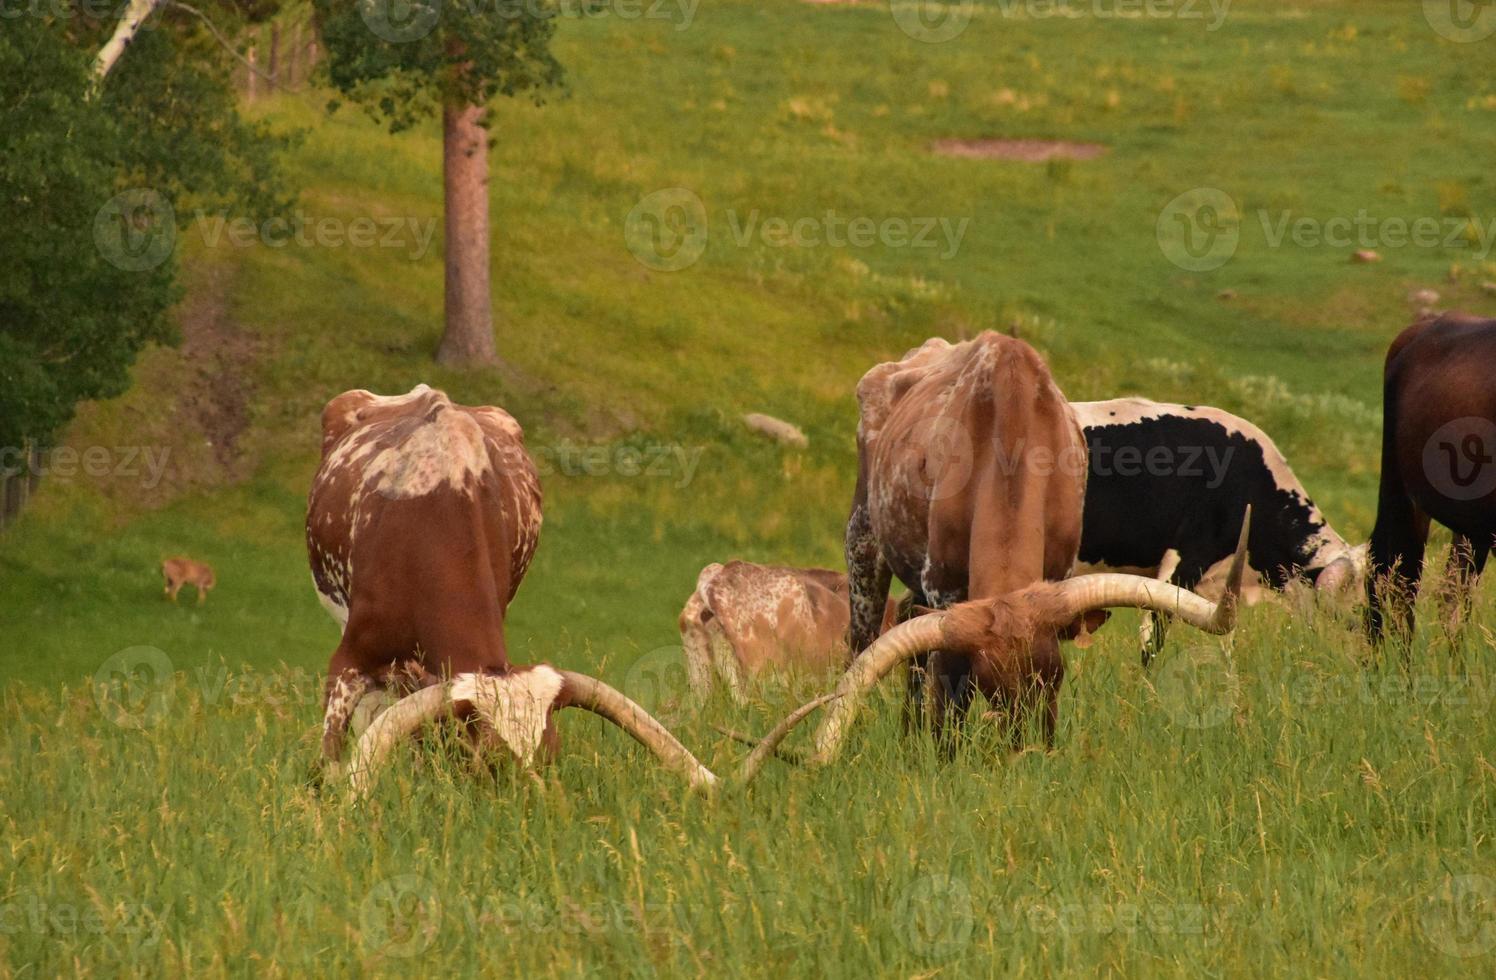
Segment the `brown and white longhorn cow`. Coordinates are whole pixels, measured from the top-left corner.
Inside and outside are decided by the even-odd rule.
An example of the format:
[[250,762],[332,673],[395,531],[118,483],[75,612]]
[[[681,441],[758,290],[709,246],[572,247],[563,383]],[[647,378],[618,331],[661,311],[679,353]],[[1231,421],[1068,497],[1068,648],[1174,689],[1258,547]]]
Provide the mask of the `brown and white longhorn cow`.
[[[866,373],[856,389],[860,406],[858,482],[846,531],[852,652],[867,650],[877,634],[893,574],[910,587],[915,605],[939,609],[964,604],[998,609],[987,616],[991,644],[978,644],[972,618],[922,617],[884,636],[948,641],[915,649],[895,643],[894,664],[909,659],[910,713],[918,717],[928,696],[938,734],[949,716],[962,718],[976,690],[1011,719],[1015,745],[1021,738],[1021,721],[1028,707],[1041,703],[1044,738],[1052,744],[1064,667],[1058,643],[1100,625],[1105,605],[1128,605],[1167,610],[1203,599],[1181,590],[1155,587],[1149,580],[1127,576],[1091,576],[1065,584],[1067,591],[1051,593],[1035,584],[1065,579],[1075,562],[1080,541],[1087,461],[1086,443],[1075,415],[1038,353],[1022,341],[986,331],[972,340],[956,344],[936,339]],[[852,710],[853,697],[832,707],[833,720]],[[1219,629],[1215,613],[1194,619]],[[857,659],[848,675],[867,668],[865,655]],[[958,634],[934,623],[963,623]],[[1078,595],[1102,604],[1076,604]],[[1235,609],[1235,594],[1221,607]]]
[[[594,678],[544,665],[516,666],[508,659],[503,619],[536,549],[541,523],[541,496],[535,465],[524,448],[521,427],[500,408],[456,406],[441,392],[420,384],[407,395],[381,397],[359,389],[333,398],[322,414],[322,462],[310,492],[306,539],[317,595],[344,630],[328,669],[322,749],[326,767],[340,776],[344,739],[357,708],[369,715],[383,693],[406,696],[374,717],[360,738],[347,772],[356,794],[366,793],[382,761],[397,742],[439,716],[472,719],[485,747],[505,749],[523,764],[554,754],[557,738],[552,716],[556,708],[583,707],[617,724],[694,785],[711,786],[717,778],[640,706]],[[767,754],[761,752],[744,764],[743,778],[750,778]]]
[[[818,671],[846,664],[849,590],[846,574],[829,569],[762,565],[733,559],[726,564],[712,563],[704,568],[678,619],[691,690],[698,698],[708,695],[719,678],[737,702],[743,703],[748,686],[759,676],[800,668]],[[888,599],[882,629],[891,628],[899,614],[899,599]]]

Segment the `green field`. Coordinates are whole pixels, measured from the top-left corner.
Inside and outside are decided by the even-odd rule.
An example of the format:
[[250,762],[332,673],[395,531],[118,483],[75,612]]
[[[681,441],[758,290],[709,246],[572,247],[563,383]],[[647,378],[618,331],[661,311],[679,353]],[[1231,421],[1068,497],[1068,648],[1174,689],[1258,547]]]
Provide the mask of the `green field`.
[[[1113,17],[1118,3],[981,3],[961,36],[939,44],[911,39],[887,5],[720,1],[562,22],[557,47],[570,87],[547,105],[499,103],[493,129],[494,280],[502,369],[461,375],[431,365],[441,325],[440,141],[434,127],[392,137],[350,106],[329,117],[315,89],[257,102],[251,112],[307,134],[289,163],[304,215],[344,230],[372,218],[391,244],[236,245],[189,215],[178,242],[187,288],[183,348],[147,351],[124,398],[83,407],[65,443],[108,450],[109,475],[54,475],[0,544],[4,764],[0,771],[0,970],[27,977],[67,973],[433,973],[969,976],[1010,973],[1490,975],[1496,962],[1495,591],[1486,583],[1473,627],[1451,644],[1430,610],[1406,660],[1365,646],[1352,608],[1316,608],[1302,596],[1249,609],[1232,638],[1173,632],[1169,654],[1143,672],[1127,614],[1070,658],[1057,751],[1009,755],[981,721],[953,762],[901,734],[894,683],[831,773],[773,767],[747,795],[693,797],[618,733],[574,712],[561,716],[562,759],[541,778],[477,779],[440,750],[412,753],[362,808],[311,792],[322,670],[338,634],[310,588],[301,527],[325,400],[348,387],[401,393],[420,381],[515,414],[546,471],[543,543],[508,623],[513,655],[600,674],[667,714],[680,738],[722,770],[741,755],[710,723],[764,731],[794,698],[770,694],[750,708],[685,703],[675,619],[703,564],[732,557],[837,566],[855,466],[856,378],[928,337],[1010,329],[1039,348],[1072,399],[1129,394],[1218,405],[1262,424],[1342,534],[1363,541],[1374,520],[1382,353],[1430,288],[1443,306],[1496,316],[1496,228],[1496,38],[1457,44],[1403,0],[1236,0],[1223,17]],[[700,199],[708,232],[699,259],[676,272],[653,269],[630,250],[630,212],[661,190],[670,203]],[[1225,264],[1197,272],[1166,235],[1175,199],[1218,190],[1240,217]],[[762,222],[826,218],[964,229],[960,242],[778,245]],[[1105,145],[1099,158],[1041,163],[936,156],[929,147],[940,138],[1058,139]],[[181,552],[212,562],[220,583],[204,607],[162,601],[158,563]],[[803,452],[758,439],[739,420],[754,410],[795,421],[811,439]],[[1370,228],[1371,245],[1323,242],[1337,219]],[[1401,244],[1395,228],[1425,220],[1440,228],[1437,244]]]

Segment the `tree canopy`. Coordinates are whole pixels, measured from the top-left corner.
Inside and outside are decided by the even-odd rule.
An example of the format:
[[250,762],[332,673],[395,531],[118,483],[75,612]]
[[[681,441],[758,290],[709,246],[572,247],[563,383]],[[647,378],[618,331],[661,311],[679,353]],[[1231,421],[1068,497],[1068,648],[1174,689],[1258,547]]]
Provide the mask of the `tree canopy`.
[[116,396],[129,385],[129,368],[145,344],[173,342],[175,331],[167,313],[176,298],[174,247],[178,223],[189,207],[216,210],[235,208],[261,217],[281,210],[274,157],[284,140],[239,115],[225,69],[229,57],[195,17],[175,19],[139,33],[106,83],[90,98],[94,54],[115,25],[64,9],[7,18],[0,36],[0,114],[7,150],[0,158],[0,195],[12,208],[0,261],[0,448],[48,442],[69,419],[79,401]]

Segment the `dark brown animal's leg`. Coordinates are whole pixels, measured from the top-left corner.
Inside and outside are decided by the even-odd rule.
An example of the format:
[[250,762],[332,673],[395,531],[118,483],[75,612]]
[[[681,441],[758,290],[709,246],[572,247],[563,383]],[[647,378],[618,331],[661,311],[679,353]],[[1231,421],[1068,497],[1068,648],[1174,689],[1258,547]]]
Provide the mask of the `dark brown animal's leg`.
[[925,683],[929,686],[925,695],[932,732],[943,755],[952,757],[976,689],[972,657],[947,651],[935,651],[929,658]]
[[1042,708],[1041,723],[1043,737],[1047,748],[1054,749],[1058,718],[1058,699],[1062,686],[1065,669],[1057,638],[1052,633],[1034,639],[1031,644],[1032,671],[1027,692],[1035,706]]
[[1443,609],[1446,629],[1452,641],[1457,637],[1471,610],[1474,588],[1488,558],[1491,542],[1485,539],[1475,539],[1456,532],[1452,545],[1440,594],[1440,603]]
[[1430,520],[1413,502],[1406,492],[1398,472],[1395,456],[1384,445],[1377,516],[1370,540],[1368,573],[1366,582],[1367,602],[1365,628],[1372,643],[1380,642],[1388,630],[1388,615],[1392,615],[1399,638],[1410,641],[1414,625],[1413,602],[1417,595]]

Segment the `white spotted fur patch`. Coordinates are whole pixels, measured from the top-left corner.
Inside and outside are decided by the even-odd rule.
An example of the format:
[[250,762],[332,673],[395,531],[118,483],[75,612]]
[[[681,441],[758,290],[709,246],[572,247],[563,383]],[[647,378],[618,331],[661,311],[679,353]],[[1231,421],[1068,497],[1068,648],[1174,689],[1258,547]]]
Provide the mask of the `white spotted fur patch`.
[[452,682],[451,694],[453,701],[469,701],[524,767],[531,763],[545,731],[550,711],[563,686],[563,679],[557,671],[544,664],[528,669],[504,675],[468,673],[458,675]]
[[382,451],[370,461],[365,476],[380,494],[397,499],[423,496],[443,486],[467,490],[489,471],[490,462],[482,429],[474,419],[460,411],[443,411],[414,431],[398,445]]

